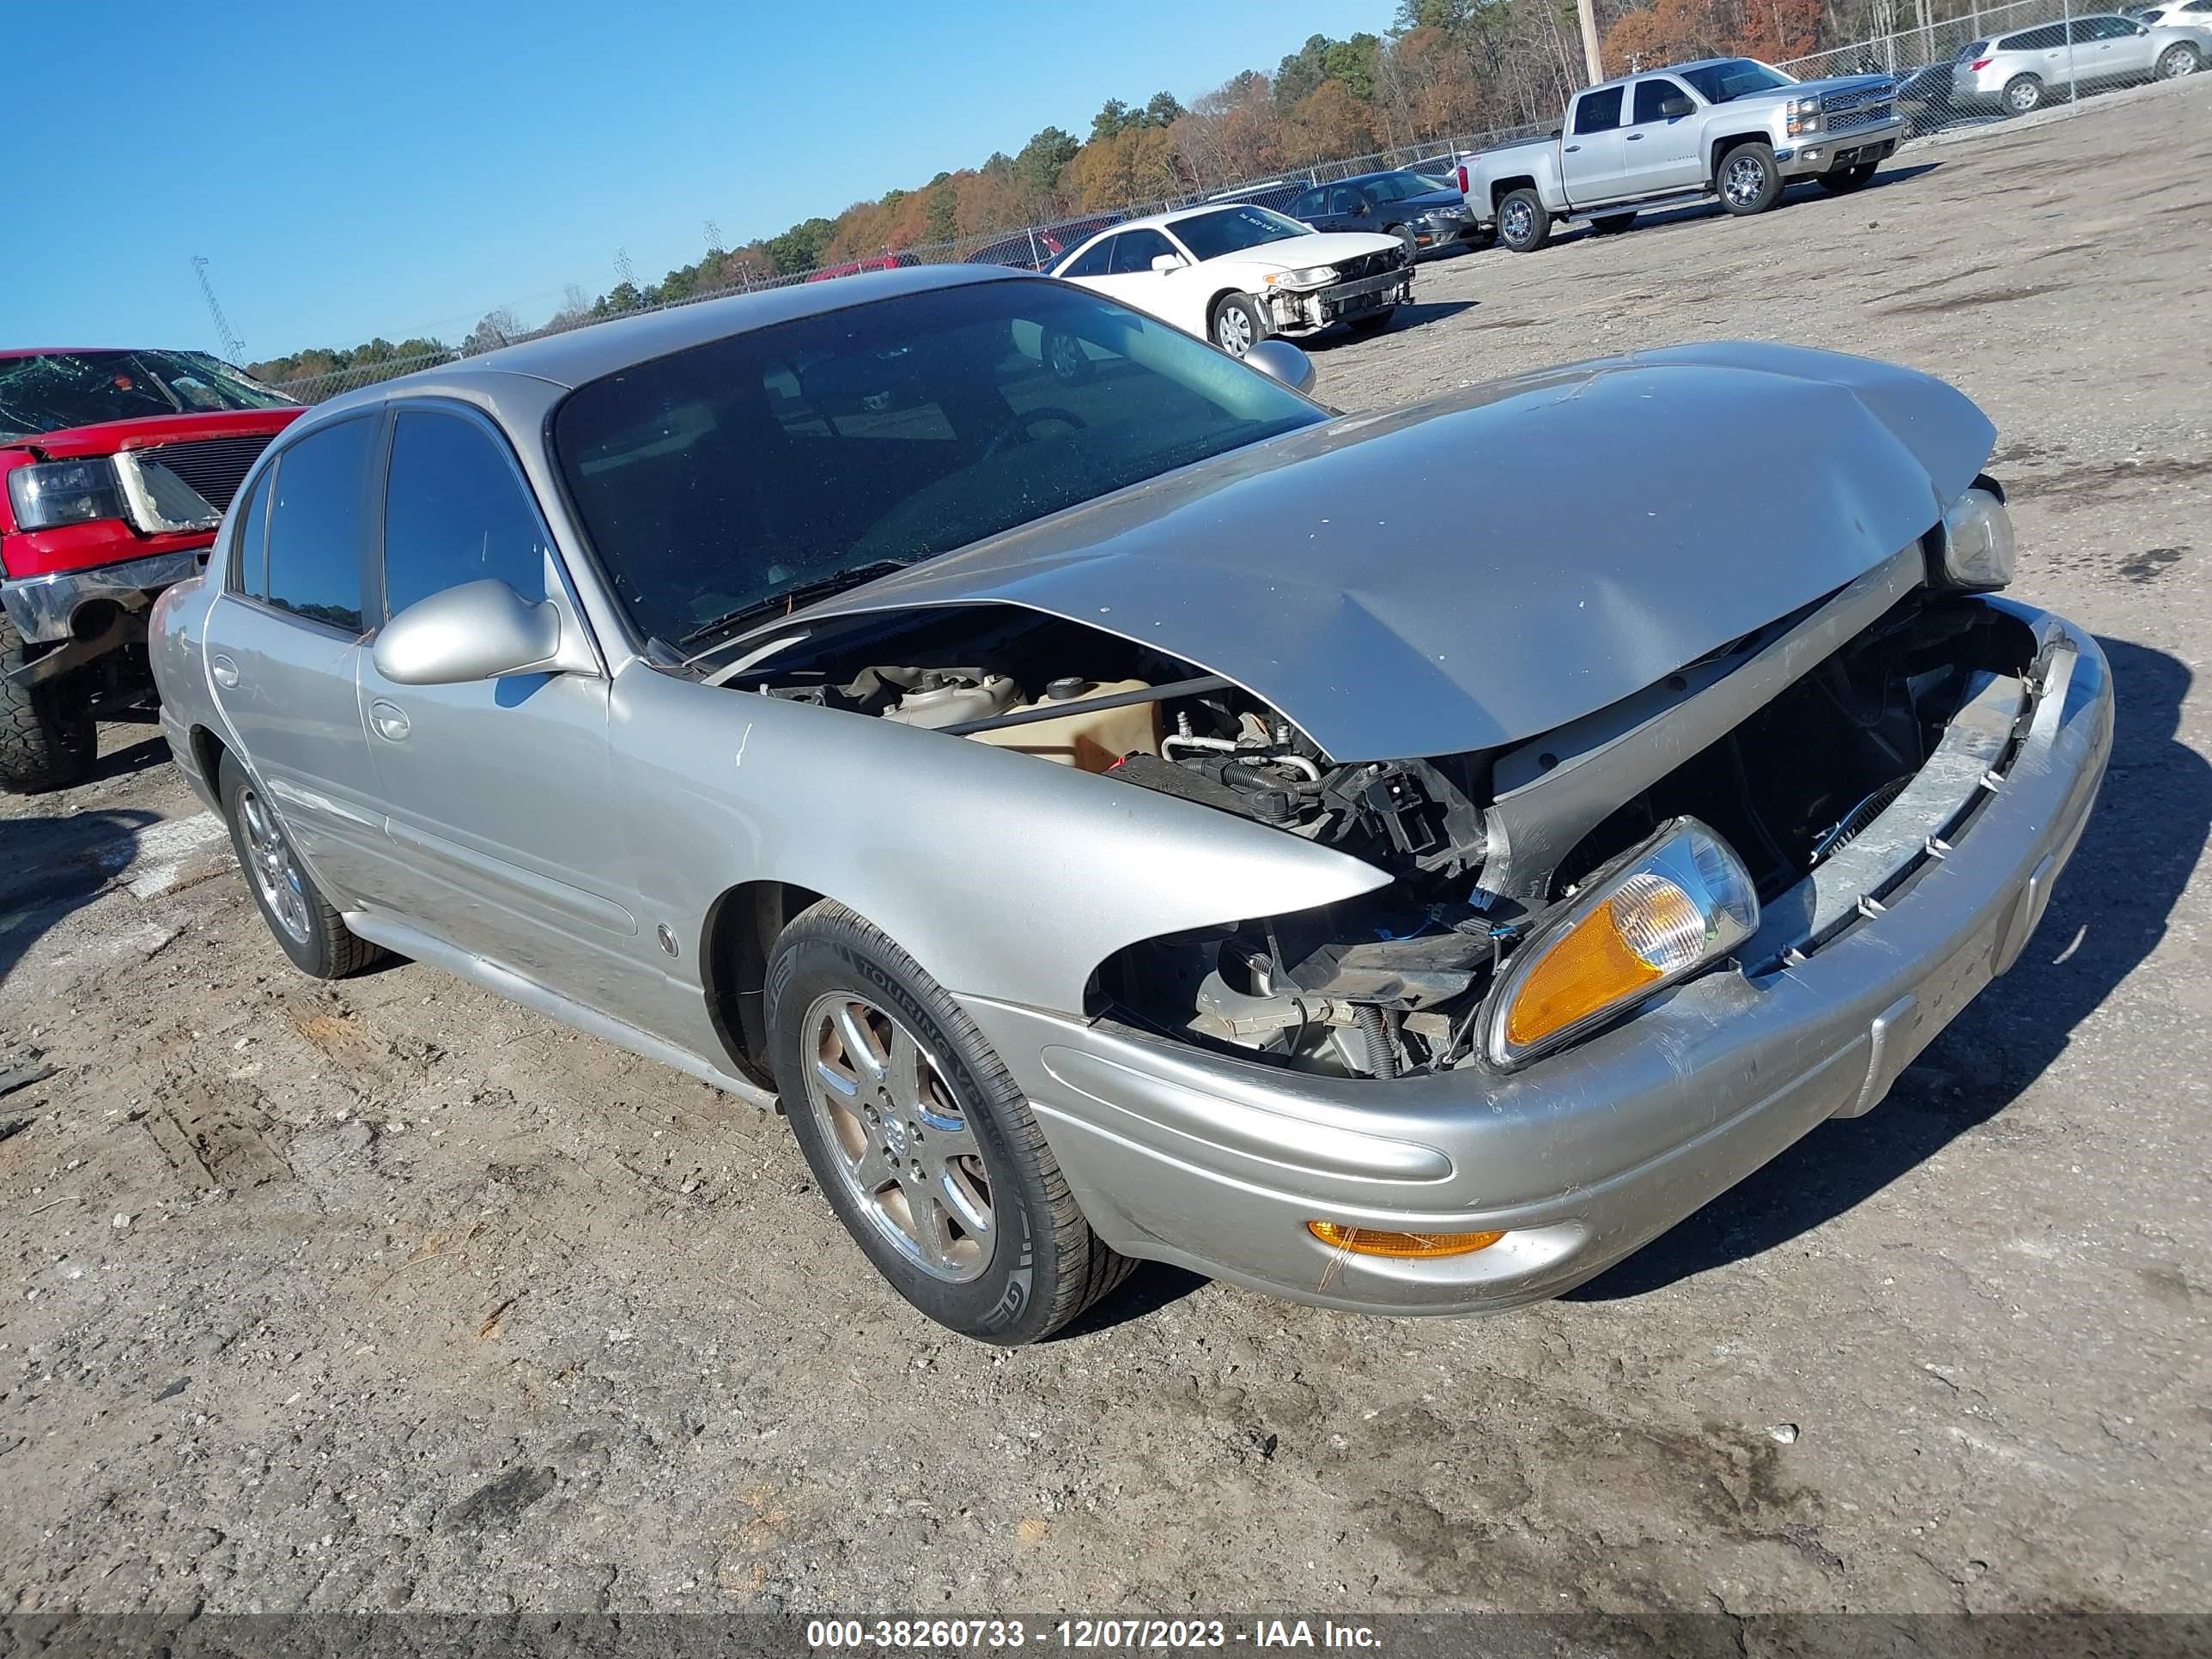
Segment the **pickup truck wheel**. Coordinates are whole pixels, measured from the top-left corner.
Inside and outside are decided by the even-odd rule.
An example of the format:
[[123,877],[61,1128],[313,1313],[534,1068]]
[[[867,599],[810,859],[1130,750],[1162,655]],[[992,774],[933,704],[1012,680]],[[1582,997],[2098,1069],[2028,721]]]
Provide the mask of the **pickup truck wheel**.
[[800,914],[782,931],[768,968],[764,993],[772,1066],[791,1127],[826,1199],[872,1264],[917,1310],[944,1326],[980,1340],[1011,1346],[1036,1340],[1064,1325],[1126,1277],[1132,1263],[1102,1243],[1084,1218],[1020,1089],[966,1012],[896,943],[844,905],[822,900]]
[[1863,187],[1874,177],[1878,164],[1869,162],[1820,174],[1817,180],[1822,188],[1831,193],[1840,194],[1850,192]]
[[1501,201],[1498,209],[1498,236],[1510,250],[1518,252],[1539,251],[1549,240],[1553,218],[1535,191],[1526,187],[1512,191]]
[[257,906],[272,935],[295,967],[313,978],[331,980],[346,977],[381,960],[388,954],[383,948],[354,935],[301,865],[280,821],[252,776],[226,751],[219,765],[219,793],[236,854]]
[[2194,73],[2203,67],[2203,56],[2198,48],[2184,41],[2170,46],[2157,58],[2156,68],[2159,76],[2163,79],[2179,78]]
[[1782,192],[1782,179],[1771,147],[1763,142],[1751,141],[1729,150],[1720,163],[1718,188],[1722,206],[1731,215],[1746,216],[1763,211],[1772,206]]
[[[69,787],[86,781],[97,761],[97,733],[88,690],[80,669],[37,685],[26,685],[10,678],[0,678],[0,787],[17,793],[41,793]],[[39,649],[27,645],[11,620],[0,615],[0,676],[40,655]]]
[[1623,233],[1632,227],[1637,216],[1633,211],[1595,216],[1590,221],[1592,234],[1608,235]]
[[1258,342],[1268,337],[1267,324],[1258,305],[1249,295],[1231,295],[1224,296],[1218,304],[1208,325],[1213,343],[1231,356],[1241,358]]
[[2023,115],[2031,113],[2043,106],[2047,96],[2046,88],[2033,75],[2021,75],[2015,77],[2005,86],[2002,96],[2003,109],[2008,115]]

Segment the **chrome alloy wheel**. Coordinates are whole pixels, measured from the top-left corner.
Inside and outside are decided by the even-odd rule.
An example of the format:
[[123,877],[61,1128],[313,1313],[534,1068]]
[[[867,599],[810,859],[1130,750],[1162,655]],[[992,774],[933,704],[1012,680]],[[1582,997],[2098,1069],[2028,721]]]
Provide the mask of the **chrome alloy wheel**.
[[2043,95],[2042,87],[2023,76],[2007,89],[2006,97],[2009,106],[2017,113],[2032,112],[2039,106]]
[[1533,230],[1534,213],[1529,203],[1517,199],[1509,203],[1504,209],[1502,222],[1499,228],[1504,238],[1510,243],[1516,243],[1526,239]]
[[269,913],[289,938],[303,945],[309,939],[309,915],[303,877],[278,823],[256,791],[250,787],[240,791],[238,799],[245,824],[252,878]]
[[1723,190],[1729,202],[1739,206],[1747,205],[1758,198],[1764,186],[1765,169],[1756,159],[1747,155],[1736,157],[1729,162],[1724,175]]
[[1224,350],[1235,356],[1243,357],[1255,343],[1255,337],[1249,317],[1241,307],[1224,304],[1218,313],[1215,324],[1216,342]]
[[850,1194],[883,1238],[926,1273],[948,1282],[966,1282],[981,1275],[992,1259],[996,1231],[987,1172],[967,1113],[931,1056],[899,1020],[865,999],[841,991],[817,999],[806,1013],[807,1101]]

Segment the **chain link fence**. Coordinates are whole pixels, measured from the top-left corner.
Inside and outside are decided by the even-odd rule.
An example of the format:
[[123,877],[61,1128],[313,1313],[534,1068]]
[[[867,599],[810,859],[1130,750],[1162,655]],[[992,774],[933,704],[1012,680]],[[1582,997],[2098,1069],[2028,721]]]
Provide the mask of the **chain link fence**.
[[[1305,189],[1364,173],[1405,168],[1447,175],[1468,155],[1557,131],[1540,124],[1470,133],[1310,164],[1220,189],[1139,203],[1010,230],[995,230],[785,275],[752,277],[619,312],[556,325],[514,337],[507,344],[575,327],[762,289],[835,279],[863,271],[920,264],[976,263],[1042,269],[1099,229],[1133,217],[1211,201],[1245,200],[1279,209]],[[2057,26],[2063,40],[2075,15],[2097,15],[2067,0],[2010,0],[1800,58],[1777,65],[1802,81],[1871,72],[1895,76],[1910,137],[2004,118],[2001,106],[1956,96],[1951,68],[1966,46],[1999,34],[2047,23]],[[465,353],[454,349],[386,359],[279,384],[279,391],[313,404],[414,371],[459,360]],[[2049,89],[2062,101],[2103,88],[2062,83]],[[2212,69],[2212,33],[2207,33],[2201,61]]]

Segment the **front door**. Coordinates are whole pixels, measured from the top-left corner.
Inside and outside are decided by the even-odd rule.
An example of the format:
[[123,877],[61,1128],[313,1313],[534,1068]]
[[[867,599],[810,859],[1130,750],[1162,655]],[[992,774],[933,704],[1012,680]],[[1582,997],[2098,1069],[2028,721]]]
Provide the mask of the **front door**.
[[1686,88],[1668,77],[1650,77],[1635,82],[1630,124],[1622,136],[1626,179],[1632,192],[1639,196],[1694,188],[1703,182],[1703,159],[1700,152],[1699,127],[1693,112],[1668,116],[1662,107],[1669,100],[1692,102]]
[[1152,261],[1159,256],[1175,254],[1178,252],[1164,233],[1150,228],[1124,230],[1115,238],[1105,275],[1089,285],[1122,303],[1172,321],[1173,303],[1169,296],[1176,290],[1177,272],[1162,272],[1152,270]]
[[[358,692],[396,869],[392,908],[411,924],[533,981],[638,1022],[634,973],[651,942],[641,939],[628,860],[607,787],[607,679],[602,675],[535,673],[447,685],[401,685],[385,679],[365,652]],[[543,519],[502,439],[478,416],[455,404],[402,404],[394,419],[382,517],[380,608],[387,617],[433,594],[469,581],[498,579],[535,604],[556,594],[577,623]]]
[[223,586],[208,616],[205,649],[213,695],[264,799],[331,901],[343,909],[379,896],[386,867],[382,817],[356,693],[364,622],[363,585],[370,463],[378,445],[381,420],[368,413],[309,433],[284,449],[261,475],[220,553]]
[[1633,188],[1622,176],[1626,165],[1621,122],[1625,87],[1614,86],[1582,93],[1575,102],[1571,130],[1563,138],[1561,149],[1562,176],[1569,206],[1577,209],[1633,194]]

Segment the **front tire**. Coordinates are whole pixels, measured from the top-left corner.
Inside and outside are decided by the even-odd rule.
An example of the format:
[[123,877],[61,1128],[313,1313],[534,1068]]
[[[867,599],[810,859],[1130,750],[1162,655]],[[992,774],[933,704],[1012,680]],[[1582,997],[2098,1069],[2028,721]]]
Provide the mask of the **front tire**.
[[765,992],[772,1066],[794,1135],[830,1206],[873,1266],[920,1312],[961,1334],[1005,1346],[1033,1342],[1060,1328],[1120,1282],[1133,1265],[1100,1242],[1085,1220],[1018,1085],[962,1008],[894,942],[845,906],[823,900],[800,914],[781,933],[769,966]]
[[1832,194],[1845,194],[1860,189],[1871,180],[1876,170],[1876,163],[1863,163],[1850,167],[1838,170],[1819,175],[1818,181],[1822,189]]
[[2003,109],[2008,115],[2019,116],[2032,113],[2043,106],[2048,96],[2047,90],[2039,79],[2031,75],[2022,75],[2015,77],[2005,86],[2002,95]]
[[1530,252],[1541,249],[1549,240],[1553,219],[1535,190],[1526,187],[1511,191],[1498,204],[1498,239],[1515,252]]
[[1364,335],[1378,334],[1389,329],[1395,316],[1397,307],[1394,305],[1346,319],[1347,325],[1353,332]]
[[[81,668],[34,686],[0,677],[0,788],[28,794],[71,787],[88,780],[97,763],[97,731]],[[0,614],[0,676],[26,663],[37,654],[22,639],[12,620]]]
[[1417,258],[1419,252],[1418,234],[1412,228],[1403,225],[1391,225],[1384,227],[1384,234],[1395,236],[1399,239],[1404,250],[1407,261],[1409,264]]
[[1771,146],[1758,140],[1737,145],[1723,158],[1718,169],[1717,189],[1722,206],[1731,215],[1746,216],[1767,210],[1782,194],[1783,181]]
[[2160,79],[2179,78],[2195,73],[2203,67],[2203,52],[2185,41],[2169,46],[2157,59],[2156,70]]
[[1232,356],[1241,358],[1268,334],[1267,322],[1257,303],[1246,295],[1228,295],[1219,301],[1209,322],[1209,333],[1214,343]]
[[252,777],[226,751],[218,767],[219,793],[235,852],[250,890],[270,932],[295,966],[312,977],[329,981],[346,977],[380,961],[387,954],[383,949],[353,934],[301,863],[283,827]]

